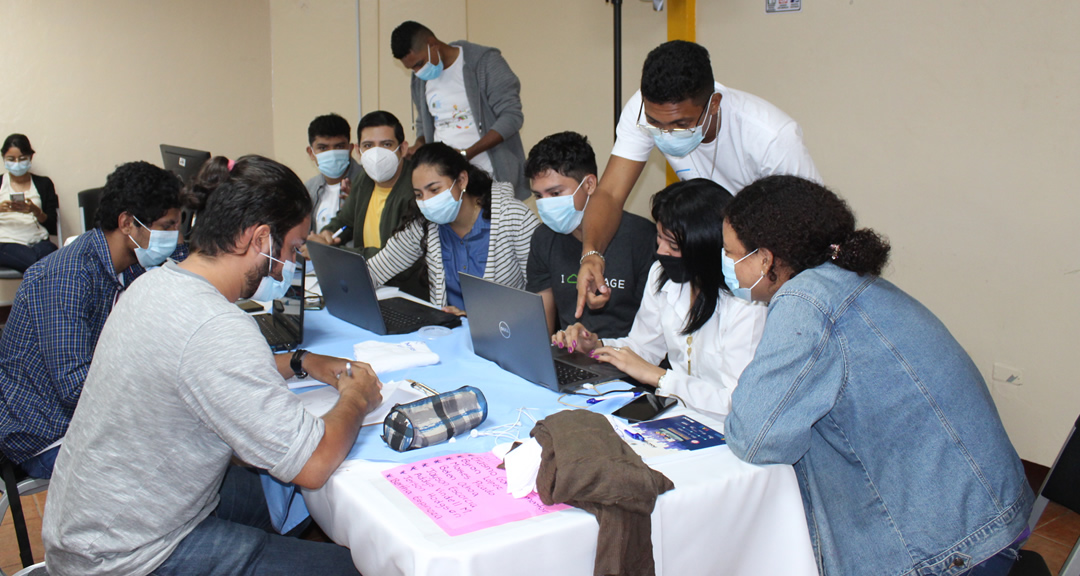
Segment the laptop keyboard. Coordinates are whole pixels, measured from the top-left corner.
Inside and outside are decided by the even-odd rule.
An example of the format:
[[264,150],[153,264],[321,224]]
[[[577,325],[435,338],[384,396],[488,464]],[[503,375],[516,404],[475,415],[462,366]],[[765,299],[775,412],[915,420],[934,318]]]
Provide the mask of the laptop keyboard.
[[382,307],[381,311],[388,333],[393,333],[397,332],[404,333],[408,333],[413,331],[418,327],[423,325],[423,320],[418,316],[401,312],[397,310],[387,307]]
[[255,316],[262,332],[267,339],[272,345],[290,342],[296,338],[291,332],[281,326],[278,322],[274,321],[272,314],[261,314]]
[[598,374],[563,362],[556,361],[555,365],[558,382],[560,386],[567,385],[575,382],[592,378],[598,377]]

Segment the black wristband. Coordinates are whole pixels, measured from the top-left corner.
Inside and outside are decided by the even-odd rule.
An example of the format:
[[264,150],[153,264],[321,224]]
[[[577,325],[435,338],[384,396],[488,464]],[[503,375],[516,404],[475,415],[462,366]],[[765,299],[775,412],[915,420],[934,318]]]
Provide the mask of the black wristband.
[[298,379],[302,379],[308,377],[308,372],[303,369],[302,362],[302,358],[309,352],[305,349],[297,349],[293,354],[290,361],[290,366]]

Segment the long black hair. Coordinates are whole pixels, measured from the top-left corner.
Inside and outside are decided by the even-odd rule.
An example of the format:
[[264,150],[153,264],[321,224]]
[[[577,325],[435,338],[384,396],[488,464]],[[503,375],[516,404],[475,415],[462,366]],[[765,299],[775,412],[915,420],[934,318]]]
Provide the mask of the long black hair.
[[232,252],[237,248],[236,243],[243,231],[253,226],[264,224],[269,226],[275,249],[280,254],[285,235],[304,220],[312,212],[312,201],[304,185],[292,170],[276,161],[257,155],[242,156],[229,170],[230,161],[224,157],[215,157],[205,163],[185,191],[185,206],[194,212],[189,239],[193,250],[210,257]]
[[[831,260],[837,265],[860,275],[879,275],[888,261],[890,246],[886,239],[869,228],[855,229],[855,216],[845,201],[820,184],[795,176],[770,176],[758,180],[743,189],[727,207],[724,216],[747,251],[762,248],[769,250],[777,260],[789,268],[793,276]],[[777,280],[773,267],[768,274],[771,281]]]
[[[690,276],[690,283],[698,291],[682,334],[689,334],[701,328],[715,312],[721,289],[728,292],[720,264],[723,247],[722,230],[722,217],[725,206],[731,201],[732,195],[720,185],[708,179],[698,178],[673,184],[656,193],[652,199],[652,218],[673,236],[680,249],[682,262]],[[668,281],[667,272],[661,272],[656,291]]]

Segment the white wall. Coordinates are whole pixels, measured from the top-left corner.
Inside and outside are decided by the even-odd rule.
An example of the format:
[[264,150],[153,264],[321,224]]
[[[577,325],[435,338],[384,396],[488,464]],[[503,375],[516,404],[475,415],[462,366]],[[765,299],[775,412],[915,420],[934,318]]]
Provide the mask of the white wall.
[[[820,0],[803,3],[802,13],[765,15],[760,2],[698,2],[698,40],[710,50],[718,81],[771,100],[801,122],[810,150],[828,185],[849,200],[862,223],[888,235],[893,245],[893,262],[885,276],[923,302],[945,322],[987,378],[1006,427],[1021,456],[1049,466],[1080,410],[1080,390],[1074,358],[1080,338],[1080,205],[1080,165],[1074,157],[1080,148],[1080,112],[1075,103],[1080,84],[1076,30],[1080,28],[1080,6],[1071,3],[993,1],[966,3],[919,0],[897,3]],[[989,381],[995,361],[1023,369],[1021,387]]]

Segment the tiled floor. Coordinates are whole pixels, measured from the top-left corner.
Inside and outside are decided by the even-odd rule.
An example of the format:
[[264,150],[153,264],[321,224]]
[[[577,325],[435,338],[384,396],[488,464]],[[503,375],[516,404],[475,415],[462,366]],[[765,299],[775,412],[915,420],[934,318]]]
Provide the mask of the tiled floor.
[[[1039,522],[1036,529],[1023,548],[1036,551],[1044,557],[1052,573],[1056,575],[1080,536],[1080,515],[1054,503],[1050,503]],[[41,523],[47,492],[44,492],[23,498],[23,505],[26,516],[35,563],[43,560],[44,552],[40,537]],[[0,568],[7,574],[13,574],[22,568],[19,558],[18,549],[10,514],[6,514],[0,526]],[[314,524],[302,535],[305,539],[325,542],[329,541]]]
[[[41,520],[45,505],[47,491],[22,498],[23,509],[29,534],[30,543],[35,562],[41,562],[44,558],[44,550],[41,540]],[[19,550],[10,512],[6,513],[0,526],[0,568],[7,574],[13,574],[23,568],[19,555]]]

